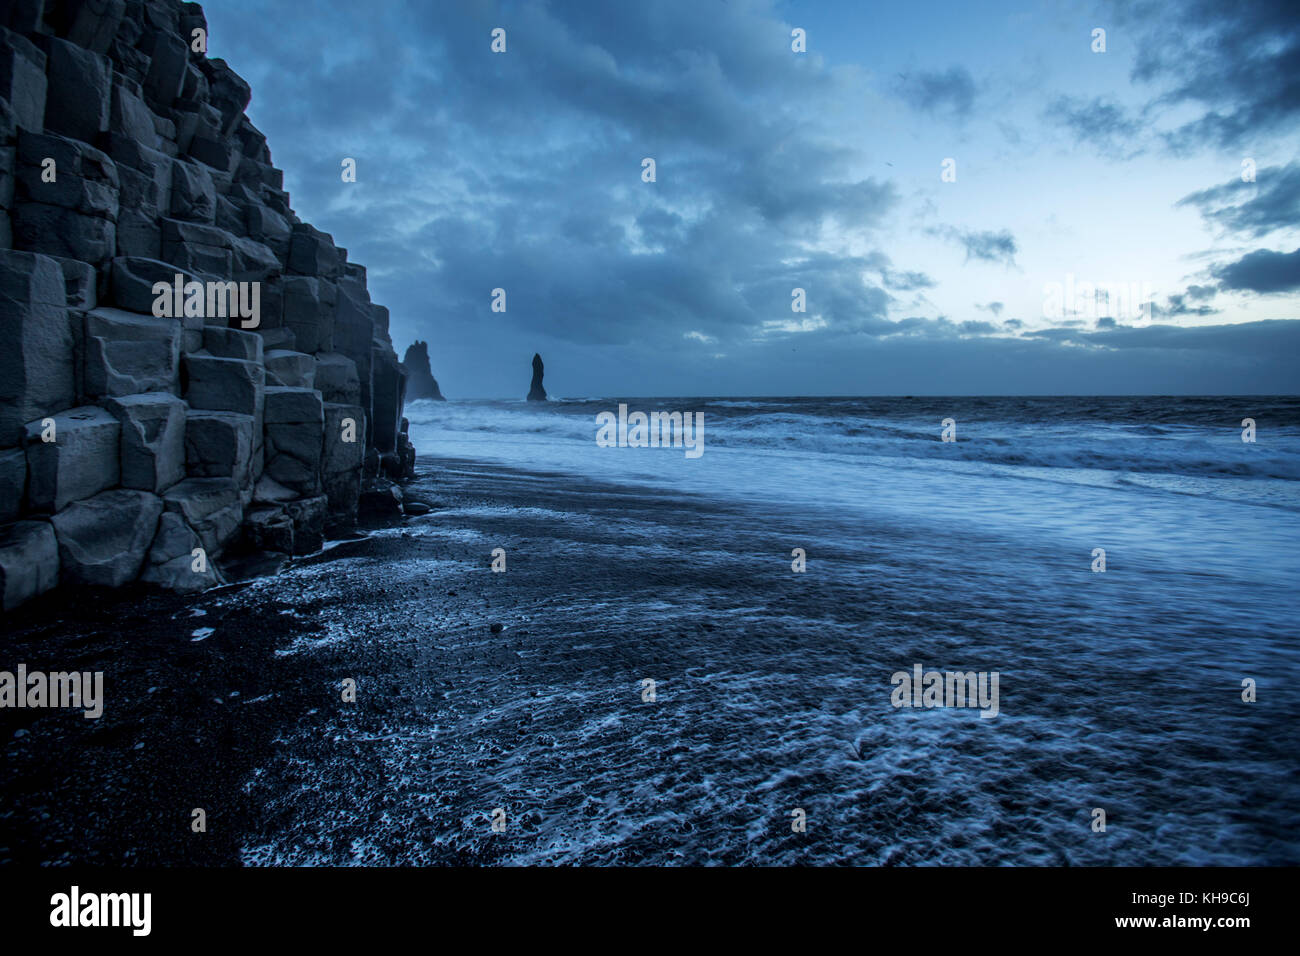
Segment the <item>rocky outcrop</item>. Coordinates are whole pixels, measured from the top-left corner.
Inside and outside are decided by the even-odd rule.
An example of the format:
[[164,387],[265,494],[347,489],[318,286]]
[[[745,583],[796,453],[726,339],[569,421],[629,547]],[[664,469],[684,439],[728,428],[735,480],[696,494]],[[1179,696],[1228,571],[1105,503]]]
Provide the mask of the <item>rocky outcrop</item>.
[[547,394],[543,386],[544,366],[540,355],[535,353],[531,363],[533,372],[530,390],[527,396],[527,401],[547,401]]
[[3,593],[3,606],[6,611],[17,607],[34,596],[55,587],[59,577],[59,559],[56,535],[50,523],[38,521],[20,521],[0,529],[0,589]]
[[[300,554],[321,548],[326,529],[355,522],[364,493],[411,475],[415,462],[403,410],[410,374],[392,348],[387,309],[370,301],[366,273],[330,235],[297,218],[265,140],[244,114],[252,90],[225,62],[196,49],[195,30],[207,30],[201,6],[176,0],[17,0],[0,15],[0,336],[0,589],[6,611],[63,582],[116,587],[136,580],[187,593],[224,582],[219,562],[249,546]],[[418,342],[432,396],[420,377],[414,394],[439,398],[424,344]]]
[[402,364],[407,376],[407,397],[412,400],[422,399],[445,400],[432,373],[428,353],[427,343],[417,339],[406,351]]

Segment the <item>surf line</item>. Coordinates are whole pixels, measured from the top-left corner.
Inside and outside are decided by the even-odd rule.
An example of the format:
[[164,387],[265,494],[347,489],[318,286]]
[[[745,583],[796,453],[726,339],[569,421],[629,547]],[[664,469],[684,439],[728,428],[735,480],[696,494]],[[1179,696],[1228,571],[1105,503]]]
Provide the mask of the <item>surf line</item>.
[[617,416],[613,411],[601,411],[596,416],[597,429],[596,442],[598,447],[670,447],[685,448],[685,458],[698,459],[704,453],[704,415],[702,411],[672,412],[655,411],[648,414],[640,411],[628,412],[627,403],[619,403]]

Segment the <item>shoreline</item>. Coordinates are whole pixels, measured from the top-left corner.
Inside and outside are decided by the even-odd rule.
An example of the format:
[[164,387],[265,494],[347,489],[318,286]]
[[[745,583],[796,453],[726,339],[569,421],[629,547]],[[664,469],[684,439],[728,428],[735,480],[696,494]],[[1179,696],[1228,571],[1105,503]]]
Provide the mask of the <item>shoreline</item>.
[[[429,694],[429,652],[382,629],[331,637],[322,610],[382,620],[396,590],[389,573],[406,565],[402,596],[426,602],[446,625],[437,643],[466,622],[487,645],[455,648],[439,662],[454,671],[515,662],[509,635],[493,631],[503,614],[493,612],[492,577],[473,576],[489,571],[490,553],[461,541],[461,528],[446,528],[449,540],[411,535],[411,526],[437,524],[449,501],[439,491],[439,477],[450,467],[497,474],[504,482],[564,481],[564,475],[522,472],[494,464],[448,459],[420,459],[415,479],[402,484],[416,499],[434,504],[429,514],[371,521],[358,527],[364,536],[329,539],[321,552],[269,564],[279,569],[187,596],[135,584],[118,589],[59,587],[8,615],[3,669],[104,671],[104,714],[87,720],[79,709],[0,708],[0,794],[0,866],[122,865],[141,866],[240,866],[251,834],[274,827],[272,806],[248,793],[248,784],[276,758],[279,739],[330,713],[350,719],[359,740],[383,738],[387,716],[412,694]],[[339,688],[345,675],[358,680],[361,703],[345,713]],[[435,572],[412,594],[412,560]],[[207,832],[191,832],[191,812],[205,809]],[[517,608],[507,616],[515,623],[530,616]],[[357,837],[364,836],[365,820],[356,820]]]
[[[86,721],[78,712],[0,711],[0,865],[400,865],[599,864],[706,865],[1282,865],[1300,859],[1280,810],[1296,793],[1285,774],[1294,732],[1275,710],[1240,704],[1233,675],[1282,664],[1255,641],[1226,642],[1222,623],[1150,603],[1151,569],[1093,579],[1066,605],[1042,599],[1088,568],[1054,568],[1054,552],[1026,549],[1017,536],[983,541],[978,563],[904,514],[848,531],[837,516],[469,460],[427,457],[407,488],[432,509],[293,562],[284,572],[185,598],[148,593],[77,594],[26,609],[0,668],[106,670],[104,718]],[[971,710],[891,708],[890,674],[918,663],[928,668],[1002,671],[1002,712],[992,721]],[[1091,800],[1115,810],[1117,829],[1101,839],[1086,824]],[[808,547],[811,574],[790,573],[790,542]],[[790,833],[790,808],[807,809],[808,833]],[[208,833],[189,831],[193,808],[206,809]],[[494,808],[508,812],[509,834],[491,832]],[[507,573],[491,572],[496,547],[507,551]],[[342,680],[356,680],[356,703],[342,701]],[[657,700],[642,699],[644,679],[656,680]]]
[[[446,683],[518,666],[529,620],[557,602],[548,571],[530,571],[526,547],[545,532],[546,519],[491,496],[439,491],[449,470],[465,475],[469,487],[484,473],[525,497],[540,482],[550,494],[568,498],[573,477],[473,461],[421,458],[415,480],[403,484],[412,496],[434,505],[427,515],[370,522],[363,537],[327,540],[325,550],[283,563],[280,570],[186,596],[135,585],[117,589],[58,588],[10,614],[4,669],[105,671],[104,714],[92,721],[79,710],[0,709],[0,793],[0,865],[239,866],[256,834],[277,831],[276,816],[312,817],[311,805],[330,794],[309,792],[285,773],[272,787],[272,799],[249,786],[285,769],[284,738],[320,738],[324,749],[338,742],[334,719],[343,722],[356,747],[354,784],[370,788],[381,773],[364,748],[391,733],[390,718],[436,709]],[[488,507],[480,527],[497,527],[510,555],[510,586],[490,572],[491,548],[476,543],[479,534],[441,516],[450,509]],[[679,507],[690,501],[666,491],[590,482],[584,492],[598,491],[610,512],[620,512],[634,497]],[[508,852],[506,840],[493,846],[438,849],[434,862],[493,863]],[[427,619],[407,638],[391,620],[397,596]],[[335,836],[315,845],[313,863],[350,857]],[[339,688],[347,675],[358,681],[359,704],[343,704]],[[367,819],[361,814],[341,827],[364,840]],[[191,832],[191,811],[205,809],[207,832]],[[298,830],[293,838],[312,845],[311,834]]]

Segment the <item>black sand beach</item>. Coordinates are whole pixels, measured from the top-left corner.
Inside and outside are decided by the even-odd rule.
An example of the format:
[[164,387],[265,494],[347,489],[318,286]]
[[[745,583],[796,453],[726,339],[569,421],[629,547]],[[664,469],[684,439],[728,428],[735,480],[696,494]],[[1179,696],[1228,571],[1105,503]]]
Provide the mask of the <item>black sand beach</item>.
[[[771,700],[806,709],[825,702],[790,669],[821,669],[817,658],[777,662],[798,640],[784,641],[783,611],[802,630],[807,606],[852,607],[827,579],[790,573],[785,541],[766,528],[736,537],[744,515],[730,506],[663,493],[455,462],[422,461],[421,475],[406,494],[434,504],[432,512],[331,546],[280,574],[232,585],[189,599],[136,590],[55,595],[14,615],[10,657],[35,669],[105,670],[105,716],[89,721],[78,711],[7,710],[3,715],[7,806],[0,816],[0,861],[55,864],[484,863],[567,850],[617,818],[655,807],[658,789],[692,806],[665,819],[624,820],[642,835],[608,829],[594,850],[624,862],[684,859],[674,846],[709,834],[705,850],[743,858],[746,848],[707,823],[712,806],[744,781],[709,778],[731,760],[727,729],[709,713],[727,681],[718,674],[708,697],[677,698],[686,680],[709,686],[709,668],[691,649],[714,644],[723,611],[772,615],[748,648],[788,675],[773,687]],[[571,780],[564,766],[577,751],[602,769],[602,780]],[[507,807],[512,833],[486,840],[492,809]],[[349,676],[359,683],[357,703],[343,703],[340,687]],[[681,530],[667,549],[658,531],[666,517]],[[191,833],[191,811],[207,811],[208,832]],[[508,552],[504,575],[489,568],[496,546]],[[788,814],[778,808],[771,828],[781,841]],[[642,699],[646,677],[658,684],[654,703]],[[723,765],[699,759],[716,744]],[[702,575],[690,555],[704,556],[710,572]]]
[[[70,711],[5,711],[0,860],[27,863],[423,865],[524,863],[787,864],[1081,863],[1295,861],[1287,822],[1289,732],[1272,710],[1240,706],[1232,677],[1203,655],[1224,641],[1223,627],[1154,603],[1141,577],[1115,578],[1097,596],[1052,608],[1041,597],[1065,573],[1052,554],[983,539],[980,561],[916,521],[879,519],[849,530],[842,517],[784,503],[690,495],[453,460],[424,459],[407,495],[434,508],[297,562],[284,572],[186,599],[142,593],[56,595],[15,615],[10,664],[105,671],[105,713],[97,722]],[[988,721],[972,709],[899,710],[891,706],[890,674],[913,663],[966,669],[989,659],[1002,665],[1001,715]],[[1159,619],[1170,637],[1158,645],[1124,636]],[[1093,805],[1110,807],[1111,832],[1092,833],[1087,816]],[[809,572],[791,573],[791,542],[809,549]],[[1208,732],[1170,722],[1177,713],[1196,713]],[[191,810],[205,808],[209,832],[191,833]],[[1094,654],[1098,632],[1120,635],[1105,655]],[[493,549],[505,548],[507,572],[491,571]],[[793,810],[807,812],[808,832],[791,831]],[[356,703],[341,699],[346,678],[357,681]],[[495,810],[505,811],[506,832],[491,830]]]
[[[479,841],[470,794],[482,793],[483,830],[490,810],[501,803],[518,808],[521,795],[492,795],[492,774],[522,745],[556,748],[556,738],[531,734],[532,705],[582,719],[562,698],[539,699],[559,672],[585,674],[608,705],[630,713],[642,706],[640,679],[681,672],[669,634],[656,632],[653,615],[631,627],[612,606],[606,623],[566,609],[573,590],[607,587],[619,606],[631,580],[677,606],[700,599],[683,586],[679,562],[648,562],[639,576],[592,558],[593,552],[634,544],[621,537],[638,509],[673,508],[707,527],[708,508],[612,485],[578,502],[566,479],[456,463],[422,461],[424,480],[409,485],[407,496],[434,504],[431,514],[368,529],[274,575],[236,583],[188,599],[135,587],[116,591],[61,591],[33,603],[8,619],[7,656],[31,670],[105,671],[104,717],[88,720],[77,711],[7,709],[0,714],[6,805],[0,812],[0,863],[40,864],[225,865],[241,863],[241,848],[270,838],[298,848],[297,862],[493,862],[513,841]],[[417,819],[381,822],[405,796],[376,752],[400,735],[414,758],[442,747],[482,710],[513,708],[526,705],[511,726],[457,737],[454,748],[473,752],[456,780],[444,780]],[[426,747],[394,730],[422,724],[430,727]],[[492,547],[507,548],[508,571],[497,575],[490,569]],[[555,516],[588,509],[583,528],[555,524]],[[662,755],[643,755],[652,764],[686,748],[664,735]],[[340,683],[350,677],[359,683],[357,703],[343,703]],[[191,812],[200,806],[207,812],[207,833],[191,832]],[[516,825],[526,834],[538,816],[525,810]],[[676,623],[705,635],[717,625]],[[444,837],[465,829],[466,846]],[[396,843],[369,843],[386,832]]]

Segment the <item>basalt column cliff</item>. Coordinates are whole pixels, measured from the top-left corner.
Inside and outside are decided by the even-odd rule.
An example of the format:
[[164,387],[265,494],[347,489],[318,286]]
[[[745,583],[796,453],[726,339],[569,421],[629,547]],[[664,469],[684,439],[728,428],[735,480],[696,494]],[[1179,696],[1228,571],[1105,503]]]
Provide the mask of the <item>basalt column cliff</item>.
[[0,31],[0,530],[0,586],[6,611],[59,584],[119,586],[137,579],[178,590],[196,590],[222,581],[222,561],[245,550],[297,554],[319,549],[326,526],[354,522],[364,481],[398,480],[414,461],[402,418],[405,376],[389,339],[387,309],[370,301],[364,267],[348,261],[347,251],[295,215],[263,136],[244,115],[251,89],[224,61],[206,57],[206,23],[200,5],[169,0],[5,0]]

